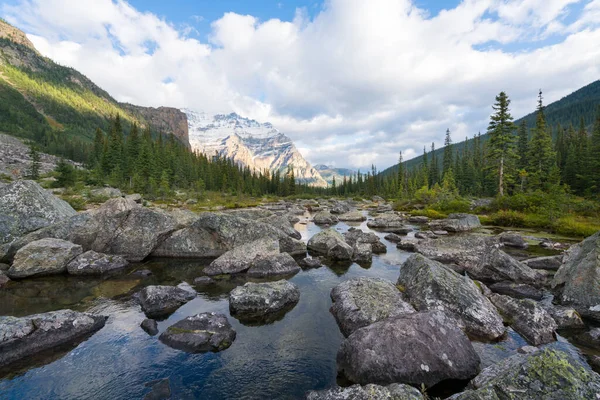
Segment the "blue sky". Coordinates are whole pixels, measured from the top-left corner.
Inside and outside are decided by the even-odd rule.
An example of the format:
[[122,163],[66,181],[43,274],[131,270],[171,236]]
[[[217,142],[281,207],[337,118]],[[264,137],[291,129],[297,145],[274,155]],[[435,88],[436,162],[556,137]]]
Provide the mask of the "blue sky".
[[[512,100],[512,114],[517,118],[535,110],[537,91],[542,88],[548,104],[600,78],[600,0],[260,0],[170,0],[0,0],[0,15],[27,33],[40,52],[58,62],[79,69],[118,100],[146,106],[184,107],[213,114],[233,112],[263,122],[269,122],[292,138],[305,157],[313,164],[332,164],[340,167],[365,168],[374,163],[381,169],[395,163],[401,150],[406,160],[420,154],[424,145],[441,146],[447,128],[456,141],[486,130],[493,100],[500,91],[506,91]],[[302,17],[293,19],[300,8]],[[414,13],[415,7],[426,12]]]

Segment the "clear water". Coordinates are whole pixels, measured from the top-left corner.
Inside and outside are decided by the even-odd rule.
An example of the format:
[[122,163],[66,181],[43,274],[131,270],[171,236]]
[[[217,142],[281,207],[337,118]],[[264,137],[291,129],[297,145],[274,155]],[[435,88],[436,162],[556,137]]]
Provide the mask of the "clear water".
[[[214,311],[226,314],[237,333],[237,338],[229,349],[218,353],[190,354],[169,348],[143,331],[139,325],[145,317],[132,295],[146,285],[157,284],[175,285],[183,281],[191,282],[200,275],[207,262],[172,260],[154,260],[138,265],[122,274],[105,279],[65,277],[40,278],[14,282],[5,290],[0,291],[0,315],[25,315],[65,308],[110,315],[106,326],[76,347],[53,352],[44,358],[28,360],[25,365],[0,373],[0,399],[142,399],[150,390],[144,383],[159,379],[169,378],[173,399],[302,399],[307,391],[326,388],[336,385],[336,354],[343,338],[329,310],[331,303],[329,293],[333,287],[348,279],[360,276],[381,277],[395,282],[398,277],[399,267],[410,254],[396,249],[395,244],[382,240],[388,247],[388,253],[374,257],[372,265],[367,268],[354,264],[332,266],[300,272],[289,280],[301,288],[300,302],[280,320],[264,326],[245,326],[229,315],[228,292],[240,282],[230,281],[209,290],[200,290],[197,298],[183,306],[166,320],[158,323],[160,332],[184,317],[202,312]],[[517,334],[511,331],[506,341],[498,344],[475,344],[485,366],[512,354],[526,342]],[[309,225],[296,224],[305,241],[321,229],[310,222]],[[135,276],[135,270],[148,269],[154,273],[149,279]],[[335,228],[342,232],[350,227],[340,222]],[[560,345],[577,352],[563,339]],[[353,225],[369,232],[365,223]],[[375,232],[382,238],[386,234]]]

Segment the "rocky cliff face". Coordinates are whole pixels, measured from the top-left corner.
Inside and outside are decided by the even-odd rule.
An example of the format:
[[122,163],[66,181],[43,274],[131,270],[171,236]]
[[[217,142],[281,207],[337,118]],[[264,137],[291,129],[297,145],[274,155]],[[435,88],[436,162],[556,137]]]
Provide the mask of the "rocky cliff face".
[[344,168],[336,168],[332,166],[328,166],[323,164],[320,164],[313,166],[330,185],[333,183],[333,178],[335,177],[336,184],[339,185],[343,180],[345,176],[347,180],[348,179],[356,174],[356,171],[350,169]]
[[137,106],[129,104],[122,104],[120,106],[129,111],[140,119],[145,121],[153,127],[154,129],[166,134],[172,134],[188,147],[190,146],[189,140],[188,123],[186,114],[178,109],[169,107],[157,107],[159,108]]
[[222,156],[230,158],[239,163],[259,171],[265,170],[286,172],[289,165],[293,167],[295,177],[297,181],[317,186],[327,186],[327,182],[322,177],[317,170],[306,161],[297,149],[291,139],[276,129],[269,123],[262,123],[242,117],[236,114],[210,116],[206,114],[185,109],[189,126],[189,138],[192,149],[211,155],[217,153]]

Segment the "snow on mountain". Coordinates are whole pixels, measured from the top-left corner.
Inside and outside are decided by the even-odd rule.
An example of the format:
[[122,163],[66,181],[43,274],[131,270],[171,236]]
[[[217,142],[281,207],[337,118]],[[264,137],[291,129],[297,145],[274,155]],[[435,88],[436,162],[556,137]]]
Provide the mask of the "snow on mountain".
[[217,153],[222,156],[230,158],[239,163],[261,171],[265,170],[286,172],[289,165],[293,166],[295,177],[297,181],[317,186],[327,186],[327,183],[316,169],[307,162],[296,148],[291,139],[276,129],[269,123],[262,123],[234,114],[209,116],[205,113],[197,112],[187,109],[182,109],[188,118],[189,141],[192,149],[210,155]]

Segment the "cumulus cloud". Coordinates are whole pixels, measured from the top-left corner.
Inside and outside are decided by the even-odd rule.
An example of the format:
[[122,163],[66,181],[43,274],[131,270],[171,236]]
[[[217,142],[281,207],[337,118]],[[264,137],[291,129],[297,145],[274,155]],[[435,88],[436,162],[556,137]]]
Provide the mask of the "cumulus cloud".
[[304,9],[298,9],[293,20],[260,20],[254,16],[228,12],[211,23],[211,32],[205,43],[191,36],[190,27],[179,27],[148,12],[137,10],[124,1],[23,0],[17,7],[4,5],[1,10],[6,19],[26,31],[41,53],[83,72],[119,100],[143,105],[185,107],[216,113],[232,111],[262,121],[269,121],[291,137],[309,161],[364,169],[373,163],[382,169],[396,162],[400,149],[405,153],[405,159],[420,154],[424,145],[441,145],[447,127],[456,142],[485,129],[495,94],[504,89],[513,98],[513,115],[522,116],[534,108],[537,89],[544,88],[546,101],[553,101],[598,78],[600,71],[600,0],[467,0],[434,16],[410,0],[328,0],[312,19]]

